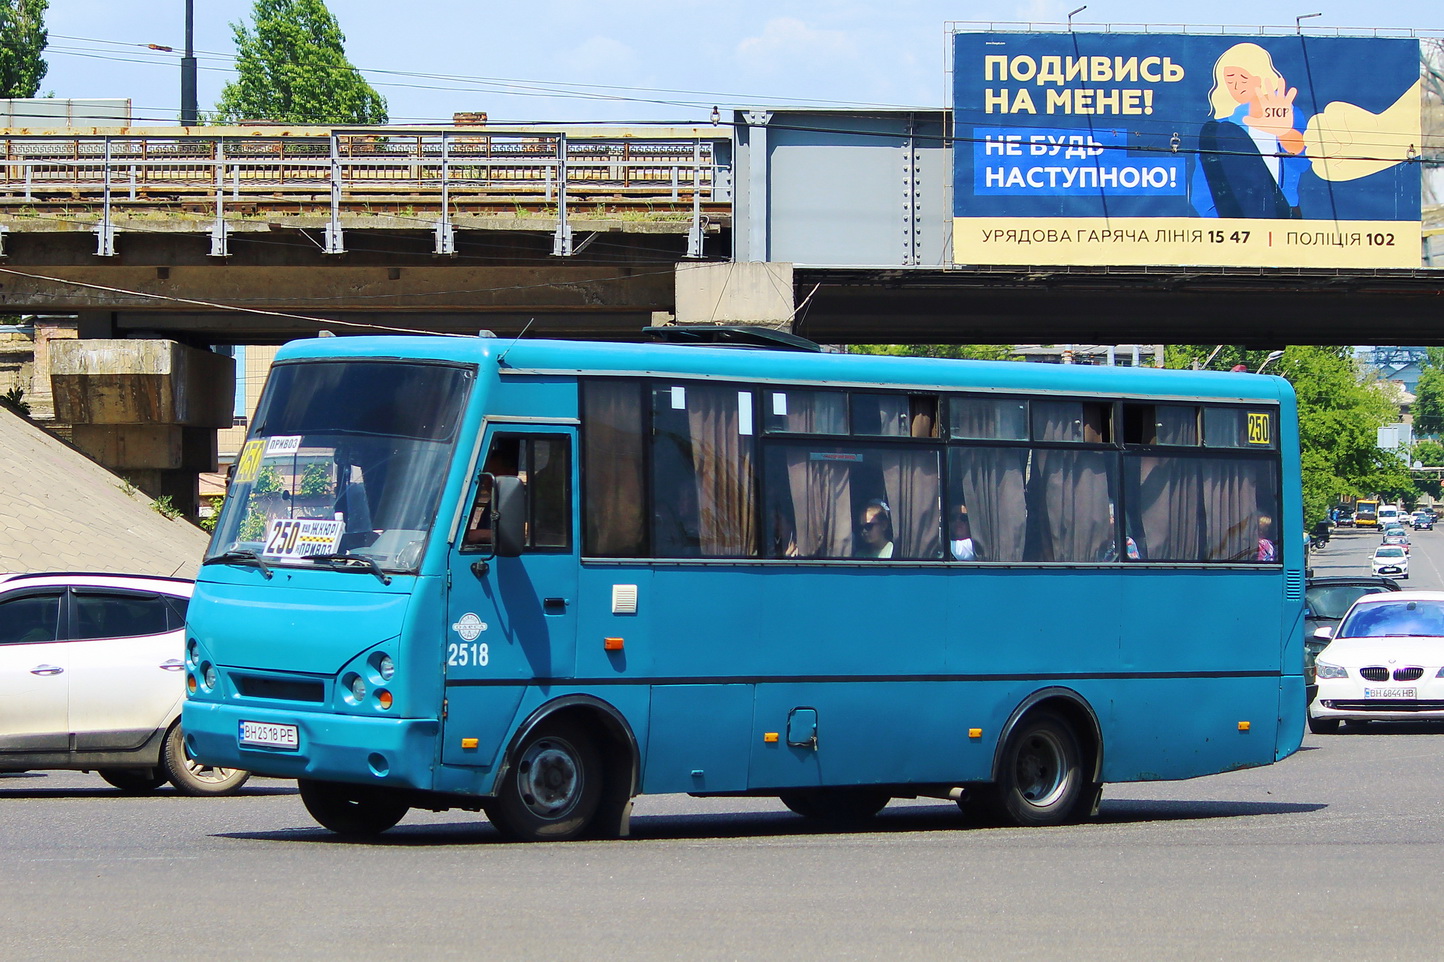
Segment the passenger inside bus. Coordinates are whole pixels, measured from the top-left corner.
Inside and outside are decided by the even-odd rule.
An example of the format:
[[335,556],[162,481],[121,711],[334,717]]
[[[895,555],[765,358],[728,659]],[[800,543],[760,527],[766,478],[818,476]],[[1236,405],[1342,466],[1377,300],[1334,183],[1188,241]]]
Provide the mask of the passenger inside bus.
[[886,502],[880,499],[874,499],[867,502],[859,512],[857,526],[855,556],[863,558],[891,559],[894,551],[893,533],[890,508]]
[[967,507],[961,504],[954,506],[950,514],[949,533],[951,555],[954,560],[967,561],[976,559],[976,552],[971,532]]

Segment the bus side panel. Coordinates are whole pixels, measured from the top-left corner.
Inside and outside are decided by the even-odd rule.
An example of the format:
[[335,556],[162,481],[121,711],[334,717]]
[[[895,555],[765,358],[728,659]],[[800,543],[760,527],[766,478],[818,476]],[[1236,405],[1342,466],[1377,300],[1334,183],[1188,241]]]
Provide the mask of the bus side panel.
[[753,686],[748,684],[722,685],[657,685],[652,690],[650,722],[642,779],[644,793],[744,791],[748,785],[748,745],[752,720]]
[[[752,742],[752,789],[880,783],[939,782],[959,783],[989,778],[996,736],[1009,712],[1028,691],[1016,685],[920,681],[912,682],[834,683],[759,685],[755,731],[780,733],[777,742],[766,742],[760,733]],[[789,723],[800,710],[814,711],[817,741],[815,747],[789,744]],[[969,727],[980,727],[990,737],[968,738]]]
[[1108,714],[1100,718],[1105,744],[1103,782],[1120,782],[1179,779],[1270,764],[1276,760],[1278,679],[1266,677],[1219,678],[1204,684],[1194,678],[1132,680],[1118,685],[1115,698],[1106,691],[1082,691],[1100,712],[1107,704]]
[[476,686],[448,685],[446,689],[446,717],[443,725],[444,741],[441,750],[441,760],[444,765],[474,766],[484,771],[489,770],[497,763],[513,725],[526,686]]

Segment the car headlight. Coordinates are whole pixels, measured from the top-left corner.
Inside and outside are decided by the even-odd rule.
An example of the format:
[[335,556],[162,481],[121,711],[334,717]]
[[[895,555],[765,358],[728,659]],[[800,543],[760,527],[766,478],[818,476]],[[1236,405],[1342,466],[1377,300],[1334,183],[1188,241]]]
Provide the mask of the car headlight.
[[1316,661],[1315,666],[1317,678],[1321,680],[1326,679],[1339,679],[1349,677],[1346,669],[1341,666],[1331,664],[1321,661]]

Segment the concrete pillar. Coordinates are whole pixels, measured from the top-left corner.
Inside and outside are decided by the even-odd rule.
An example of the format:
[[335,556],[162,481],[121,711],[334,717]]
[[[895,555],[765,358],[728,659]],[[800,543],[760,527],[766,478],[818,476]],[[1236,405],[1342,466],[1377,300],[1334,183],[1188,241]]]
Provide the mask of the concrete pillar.
[[34,323],[34,357],[29,398],[31,405],[31,417],[42,422],[53,420],[54,416],[50,358],[52,343],[58,340],[71,340],[78,336],[76,319],[72,317],[58,317],[36,316]]
[[790,332],[794,314],[793,265],[789,263],[759,262],[678,264],[675,271],[676,324],[714,324],[759,326]]
[[229,357],[163,340],[61,339],[50,341],[49,362],[56,420],[70,424],[72,442],[91,458],[128,480],[152,498],[169,497],[173,506],[193,518],[198,512],[198,474],[216,470],[216,430],[231,425],[234,400],[234,361]]

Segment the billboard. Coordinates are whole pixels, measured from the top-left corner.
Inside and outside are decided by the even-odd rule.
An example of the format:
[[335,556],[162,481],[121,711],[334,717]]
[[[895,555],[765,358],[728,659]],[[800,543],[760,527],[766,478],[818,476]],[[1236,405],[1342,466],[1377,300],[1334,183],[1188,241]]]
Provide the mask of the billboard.
[[1421,98],[1419,41],[1396,38],[999,32],[954,34],[954,260],[955,264],[1286,267],[1311,268],[1419,268],[1421,260]]

